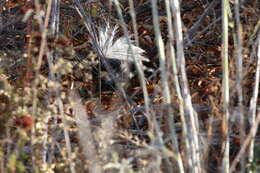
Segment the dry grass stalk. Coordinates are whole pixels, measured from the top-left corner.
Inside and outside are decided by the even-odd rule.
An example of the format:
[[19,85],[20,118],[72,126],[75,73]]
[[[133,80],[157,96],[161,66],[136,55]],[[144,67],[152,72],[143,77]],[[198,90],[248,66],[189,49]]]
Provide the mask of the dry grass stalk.
[[93,134],[91,130],[91,125],[88,119],[88,115],[87,114],[84,106],[82,105],[81,100],[76,91],[72,91],[70,95],[70,99],[72,104],[73,112],[75,116],[75,120],[78,128],[79,135],[79,139],[83,149],[84,154],[86,159],[89,164],[89,169],[90,173],[100,173],[103,171],[102,170],[98,156],[98,153],[96,149],[95,141],[93,137]]

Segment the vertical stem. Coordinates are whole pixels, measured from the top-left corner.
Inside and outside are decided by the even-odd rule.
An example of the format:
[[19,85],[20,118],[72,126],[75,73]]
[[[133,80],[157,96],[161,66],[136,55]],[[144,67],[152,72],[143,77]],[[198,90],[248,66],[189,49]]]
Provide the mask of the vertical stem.
[[[242,46],[242,27],[240,22],[239,5],[239,0],[235,0],[235,17],[236,25],[237,33],[236,31],[237,36],[236,49],[236,57],[237,55],[236,61],[236,65],[237,69],[236,74],[236,87],[238,95],[238,100],[240,121],[239,130],[240,128],[240,135],[241,141],[244,141],[245,135],[244,111],[243,100],[243,90],[242,86],[243,74],[243,65]],[[241,172],[245,172],[245,159],[243,158],[240,163],[241,167]]]
[[[168,26],[169,38],[169,48],[169,54],[172,67],[173,77],[174,82],[177,95],[177,96],[181,103],[182,101],[183,103],[183,99],[181,95],[180,87],[178,78],[177,73],[176,59],[175,52],[173,45],[174,38],[173,29],[172,17],[169,0],[165,0],[166,9]],[[179,147],[178,140],[176,136],[174,120],[171,120],[169,124],[172,136],[172,143],[176,145],[173,146],[176,148],[177,156],[177,161],[179,169],[180,172],[184,172],[184,168],[183,163],[179,149]],[[182,123],[184,139],[185,139],[186,151],[190,150],[189,149],[189,141],[187,137],[187,132],[186,121],[185,119]],[[181,117],[184,117],[184,111],[183,104],[179,104],[182,105],[180,112],[182,113]],[[191,167],[191,160],[189,156],[188,157],[188,161],[190,169]],[[170,119],[174,119],[174,114],[168,116],[170,116]],[[187,152],[187,155],[189,155],[190,152]]]
[[[164,44],[162,39],[161,32],[159,26],[159,18],[157,6],[157,0],[150,0],[151,2],[152,7],[153,23],[153,27],[154,29],[156,42],[159,53],[160,68],[162,84],[163,96],[163,103],[166,105],[170,104],[171,98],[170,100],[170,96],[169,85],[167,80],[168,76],[168,73],[166,72],[165,63],[165,59]],[[160,137],[159,132],[160,131],[157,125],[157,135]],[[162,139],[161,141],[163,143]],[[168,113],[170,112],[169,110]]]
[[128,0],[129,2],[130,8],[130,12],[133,24],[134,35],[135,41],[136,46],[139,47],[138,34],[137,24],[136,19],[136,15],[135,13],[133,0]]
[[160,26],[159,22],[159,18],[157,6],[157,0],[151,0],[152,4],[153,23],[153,24],[156,40],[156,42],[159,52],[160,68],[162,80],[163,96],[163,100],[165,104],[169,104],[170,102],[170,94],[168,81],[167,79],[168,77],[165,66],[166,65],[165,60],[164,44],[162,39],[161,32],[159,26]]
[[224,140],[223,145],[224,153],[222,163],[222,172],[226,172],[225,173],[229,172],[229,152],[230,148],[229,133],[229,84],[229,78],[228,59],[228,4],[228,0],[222,0],[222,49],[222,59],[223,77],[222,81],[223,85],[223,106],[224,110],[223,125]]
[[179,64],[178,63],[180,70],[180,82],[182,87],[182,91],[185,110],[186,110],[189,118],[189,122],[190,128],[188,129],[188,133],[190,140],[190,146],[192,159],[193,169],[189,171],[197,172],[201,172],[200,155],[199,139],[198,135],[199,131],[198,118],[192,106],[191,96],[190,95],[187,76],[186,74],[185,63],[184,51],[183,44],[183,37],[181,19],[180,14],[180,10],[179,1],[177,0],[172,0],[171,3],[173,13],[174,17],[175,31],[176,37],[177,53],[177,57]]

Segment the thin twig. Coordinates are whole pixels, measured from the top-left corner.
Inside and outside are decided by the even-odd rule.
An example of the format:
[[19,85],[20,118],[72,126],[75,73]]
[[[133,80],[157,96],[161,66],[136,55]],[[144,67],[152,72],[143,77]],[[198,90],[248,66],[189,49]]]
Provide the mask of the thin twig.
[[[249,111],[251,115],[250,120],[251,120],[250,122],[251,128],[252,126],[253,128],[256,123],[256,119],[255,121],[256,115],[256,110],[258,95],[259,88],[260,76],[260,31],[258,34],[258,44],[257,59],[257,64],[255,78],[255,85],[253,89],[253,95],[250,101],[250,111]],[[253,162],[254,154],[254,139],[250,141],[249,156],[249,162]]]
[[200,17],[197,22],[194,23],[192,27],[188,30],[187,34],[189,38],[188,37],[188,41],[190,37],[191,38],[193,38],[195,33],[197,33],[197,31],[201,25],[201,24],[203,21],[207,16],[212,9],[217,5],[218,5],[219,1],[220,0],[213,0],[209,5],[204,11],[202,15]]
[[[37,98],[37,92],[38,94],[37,86],[39,82],[40,67],[41,67],[43,56],[46,50],[47,39],[46,39],[48,31],[48,26],[51,12],[51,8],[52,0],[49,0],[47,8],[47,10],[44,22],[44,24],[39,16],[37,19],[42,31],[41,39],[41,43],[40,47],[39,52],[37,63],[35,69],[35,79],[34,79],[32,88],[33,94],[32,103],[33,101],[32,110],[32,116],[33,118],[36,116],[37,108],[36,109],[38,99]],[[32,130],[31,138],[32,156],[32,169],[35,170],[36,168],[36,163],[34,150],[35,136],[35,127],[33,127]],[[40,14],[40,10],[39,3],[38,1],[35,1],[36,11],[38,15]]]
[[257,116],[254,124],[251,128],[250,131],[242,145],[242,146],[239,152],[236,156],[231,165],[229,172],[231,173],[235,171],[236,167],[237,164],[246,151],[247,148],[250,143],[250,141],[254,140],[260,120],[260,111]]
[[190,46],[191,46],[194,41],[200,36],[206,32],[209,28],[218,22],[221,21],[221,17],[218,17],[218,18],[214,20],[214,21],[204,28],[203,29],[202,31],[197,32],[195,36],[191,39],[190,38],[188,42],[184,42],[184,47],[185,49]]

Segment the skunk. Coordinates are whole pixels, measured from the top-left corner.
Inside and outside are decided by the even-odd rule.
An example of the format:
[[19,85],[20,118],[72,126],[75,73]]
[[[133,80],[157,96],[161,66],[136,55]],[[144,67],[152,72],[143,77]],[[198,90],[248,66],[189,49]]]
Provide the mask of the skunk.
[[[116,81],[122,82],[126,79],[130,79],[134,76],[133,71],[134,60],[131,54],[130,47],[126,36],[122,36],[118,38],[116,38],[116,36],[118,32],[118,24],[113,27],[108,24],[104,27],[99,27],[97,31],[97,35],[96,44],[94,44],[92,40],[91,42],[92,46],[97,45],[99,50],[104,56],[106,60],[109,64],[113,70]],[[142,63],[143,61],[148,62],[149,62],[149,58],[148,60],[144,55],[145,51],[141,48],[136,46],[133,44],[133,40],[130,40],[130,43],[133,50],[133,56],[135,56],[138,62],[138,63]],[[103,84],[113,85],[114,81],[111,80],[107,74],[106,78],[104,83],[104,79],[101,80],[103,80]]]

